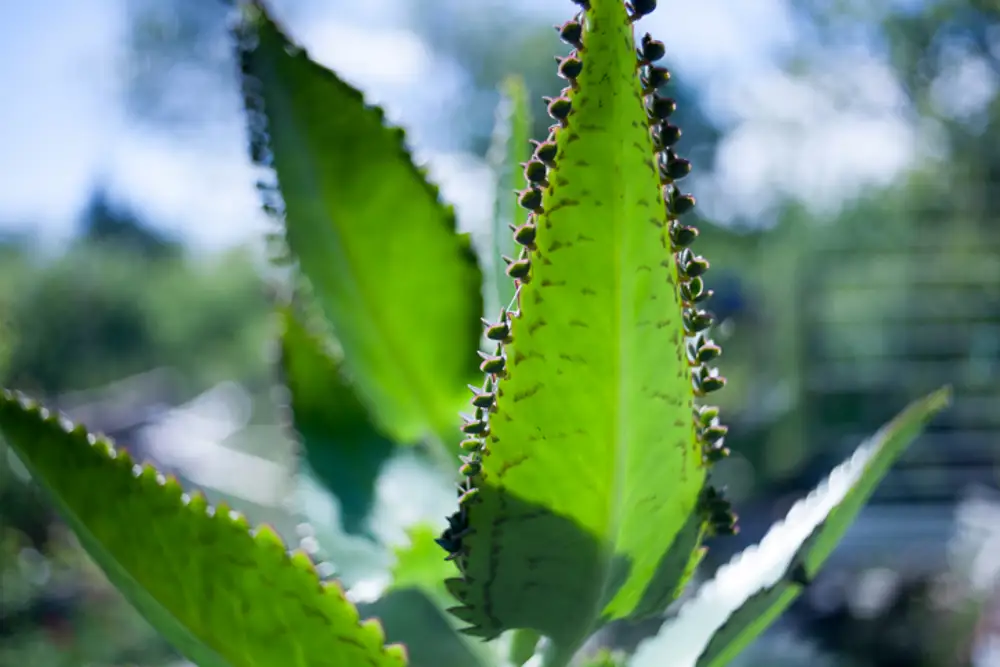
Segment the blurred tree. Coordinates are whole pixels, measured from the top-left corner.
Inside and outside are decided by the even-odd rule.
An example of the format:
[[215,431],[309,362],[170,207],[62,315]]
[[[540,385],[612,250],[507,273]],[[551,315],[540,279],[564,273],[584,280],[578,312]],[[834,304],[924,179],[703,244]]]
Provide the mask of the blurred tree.
[[10,325],[17,334],[11,345],[6,381],[19,387],[49,394],[94,387],[161,366],[175,366],[190,383],[191,393],[223,379],[245,380],[258,387],[271,384],[263,351],[270,333],[270,309],[259,274],[248,251],[235,250],[216,258],[196,261],[184,255],[180,246],[148,229],[134,214],[114,206],[98,190],[81,219],[82,234],[61,257],[46,263],[25,264],[14,289],[13,282],[0,285],[0,303],[6,303]]
[[922,123],[927,133],[940,139],[946,152],[943,162],[934,166],[921,187],[911,189],[910,211],[914,224],[924,231],[940,227],[942,216],[955,218],[984,232],[995,233],[1000,203],[996,191],[1000,181],[1000,24],[1000,5],[990,0],[935,0],[924,3],[903,3],[890,0],[845,0],[835,3],[812,0],[797,0],[796,5],[808,22],[810,33],[814,38],[808,56],[815,62],[829,57],[831,51],[849,40],[860,41],[883,57],[898,78],[911,104],[913,121]]
[[113,247],[146,259],[154,260],[181,256],[184,247],[177,241],[170,239],[144,225],[134,213],[124,207],[114,204],[109,198],[108,192],[102,187],[98,187],[93,193],[80,218],[82,230],[78,243],[99,247]]
[[[554,55],[565,56],[570,48],[559,40],[556,31],[536,12],[516,12],[504,3],[471,3],[452,0],[427,0],[417,3],[399,2],[403,23],[419,35],[435,54],[460,65],[469,74],[471,87],[441,118],[440,127],[447,128],[447,136],[478,155],[485,155],[489,145],[500,82],[507,74],[523,75],[533,101],[534,138],[544,139],[553,120],[546,115],[541,96],[555,96],[567,83],[557,76]],[[126,107],[134,118],[175,128],[186,123],[223,118],[233,110],[228,96],[216,94],[221,89],[236,92],[234,70],[226,28],[227,3],[222,0],[206,2],[198,0],[126,0],[129,14],[127,54],[124,61],[126,76]],[[677,123],[684,128],[683,150],[703,171],[713,169],[715,149],[722,133],[703,113],[695,90],[680,72],[675,71],[669,93],[678,100]],[[293,9],[296,3],[288,0],[276,4]],[[563,19],[571,17],[569,8]]]

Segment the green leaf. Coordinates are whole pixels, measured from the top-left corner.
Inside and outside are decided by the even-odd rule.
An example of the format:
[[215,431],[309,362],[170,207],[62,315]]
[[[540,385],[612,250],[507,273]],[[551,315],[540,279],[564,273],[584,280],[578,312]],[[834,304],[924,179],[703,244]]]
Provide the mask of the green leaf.
[[319,665],[342,667],[397,666],[406,664],[405,650],[397,646],[384,647],[382,629],[376,621],[360,622],[357,610],[347,601],[339,584],[322,585],[307,555],[299,552],[288,554],[280,539],[266,526],[252,532],[245,521],[221,505],[212,509],[200,494],[186,495],[174,478],[165,478],[150,467],[138,467],[126,452],[6,390],[0,396],[0,432],[52,499],[91,556],[125,597],[159,632],[189,659],[202,667],[315,667]]
[[400,442],[413,442],[428,434],[453,433],[479,346],[478,320],[482,313],[481,274],[468,235],[458,235],[453,208],[442,205],[437,190],[412,163],[401,130],[386,127],[383,110],[366,104],[361,93],[310,59],[287,38],[258,2],[247,10],[239,52],[251,137],[251,155],[273,168],[282,194],[287,245],[343,346],[345,367],[379,426]]
[[[453,566],[441,558],[441,549],[435,542],[438,532],[430,524],[419,523],[410,527],[406,531],[410,540],[409,544],[393,549],[395,562],[391,570],[391,582],[387,590],[387,596],[403,591],[418,591],[437,606],[436,615],[440,615],[454,603],[444,583],[445,579],[453,573]],[[492,664],[491,647],[457,633],[459,620],[449,615],[443,618],[451,631],[447,642],[458,641],[482,664]],[[403,642],[408,648],[412,664],[416,664],[416,650],[407,637],[396,637],[389,626],[387,633],[393,641]],[[426,643],[429,639],[425,637],[419,641]],[[450,664],[442,661],[439,665]]]
[[426,594],[443,608],[448,607],[451,601],[443,582],[453,572],[453,568],[441,558],[441,549],[435,542],[438,532],[432,527],[422,523],[410,527],[407,531],[410,541],[408,545],[394,549],[395,563],[391,572],[392,579],[389,590],[408,588],[423,590]]
[[506,266],[501,257],[517,258],[518,249],[509,226],[519,227],[527,221],[528,211],[517,204],[517,192],[527,187],[523,164],[530,160],[532,152],[530,141],[531,116],[527,100],[527,91],[523,79],[518,76],[510,76],[503,80],[500,90],[501,99],[498,108],[493,140],[487,157],[496,179],[496,186],[492,232],[492,270],[488,281],[496,301],[495,308],[506,307],[514,298],[514,285],[506,274]]
[[520,629],[513,631],[511,639],[511,645],[509,653],[509,662],[516,667],[522,667],[535,656],[542,637],[537,631],[526,629]]
[[626,664],[626,658],[622,654],[613,652],[607,649],[602,649],[594,656],[590,658],[585,662],[583,667],[620,667]]
[[358,605],[360,611],[367,616],[378,618],[385,628],[386,636],[389,641],[400,643],[407,647],[410,667],[487,667],[490,663],[483,660],[454,630],[448,619],[423,591],[413,588],[392,589],[376,602]]
[[278,310],[282,322],[281,345],[281,364],[285,382],[289,390],[292,425],[300,440],[305,462],[313,476],[340,500],[342,525],[346,533],[370,535],[364,524],[372,508],[379,471],[395,450],[394,443],[373,426],[366,409],[342,374],[339,361],[319,334],[303,323],[307,315],[295,312],[294,306],[284,306]]
[[484,370],[500,377],[493,410],[484,410],[465,429],[475,434],[488,419],[488,432],[465,470],[477,491],[455,518],[462,535],[458,564],[463,576],[448,583],[462,606],[455,615],[473,624],[466,631],[490,639],[507,629],[532,628],[551,638],[566,658],[597,628],[608,621],[656,613],[670,604],[698,557],[706,522],[699,510],[708,467],[693,416],[695,394],[685,342],[684,306],[679,272],[635,55],[633,27],[621,0],[590,0],[583,37],[582,72],[566,95],[573,109],[555,135],[558,152],[544,188],[541,213],[531,215],[537,229],[528,280],[519,287],[518,305],[501,358],[487,361]]
[[950,388],[944,388],[912,404],[858,449],[851,458],[836,468],[824,482],[806,498],[795,504],[784,520],[773,527],[759,544],[747,549],[722,568],[657,636],[640,646],[631,663],[635,667],[721,667],[734,658],[774,621],[801,592],[804,585],[815,576],[893,463],[919,434],[927,422],[950,403]]

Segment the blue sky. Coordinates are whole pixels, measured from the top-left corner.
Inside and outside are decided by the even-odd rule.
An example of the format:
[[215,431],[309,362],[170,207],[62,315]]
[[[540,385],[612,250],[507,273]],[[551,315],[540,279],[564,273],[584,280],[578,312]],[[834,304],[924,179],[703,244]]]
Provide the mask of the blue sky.
[[[34,231],[46,243],[59,243],[73,232],[74,216],[99,179],[110,185],[114,196],[145,212],[157,226],[178,234],[199,248],[214,250],[257,237],[266,224],[257,209],[254,176],[244,156],[242,123],[234,91],[198,91],[198,95],[217,94],[230,114],[205,120],[180,133],[140,126],[128,118],[121,105],[125,21],[124,0],[39,0],[8,4],[0,15],[0,84],[11,100],[0,108],[0,231]],[[917,158],[939,152],[932,129],[908,122],[905,97],[883,63],[862,44],[839,53],[806,82],[779,71],[775,60],[802,39],[786,0],[661,0],[661,10],[645,20],[640,29],[671,36],[669,47],[688,77],[698,81],[709,112],[727,125],[716,172],[692,180],[694,192],[720,220],[757,215],[779,196],[793,196],[818,209],[831,211],[866,184],[888,183]],[[333,67],[387,108],[389,117],[412,130],[419,159],[429,161],[432,174],[456,205],[465,228],[480,229],[488,212],[491,198],[489,172],[475,157],[446,151],[435,124],[435,111],[462,90],[464,72],[457,64],[439,59],[413,34],[385,19],[400,0],[374,0],[364,3],[283,1],[277,5],[289,28],[320,62]],[[997,88],[974,63],[957,63],[955,81],[942,83],[944,99],[957,99],[959,91],[980,90],[967,104],[978,105]],[[572,12],[569,0],[521,0],[521,5],[555,23]],[[431,74],[437,85],[426,88],[422,83]]]

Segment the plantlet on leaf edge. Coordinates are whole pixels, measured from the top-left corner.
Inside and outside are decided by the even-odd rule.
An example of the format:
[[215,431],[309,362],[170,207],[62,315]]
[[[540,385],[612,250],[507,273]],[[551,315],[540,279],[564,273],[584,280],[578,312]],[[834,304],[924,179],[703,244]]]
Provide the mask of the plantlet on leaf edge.
[[[635,80],[643,95],[650,138],[662,190],[662,224],[665,231],[664,248],[670,253],[677,272],[676,291],[682,311],[683,332],[678,352],[690,366],[690,402],[722,388],[726,380],[707,364],[720,356],[722,350],[703,334],[711,325],[711,315],[696,306],[712,295],[704,286],[703,277],[709,267],[707,261],[687,249],[699,236],[696,227],[679,224],[679,218],[694,209],[695,198],[678,190],[675,183],[691,172],[691,162],[679,157],[673,148],[681,135],[680,129],[666,121],[676,109],[676,101],[658,96],[655,90],[670,79],[669,71],[652,65],[664,52],[663,44],[646,35],[636,53]],[[571,83],[557,98],[545,98],[550,116],[557,121],[546,140],[535,143],[535,158],[523,166],[530,187],[518,193],[518,204],[530,211],[527,224],[513,230],[515,240],[523,247],[518,259],[506,258],[509,276],[520,286],[530,280],[533,263],[551,261],[538,250],[539,225],[549,225],[546,194],[552,188],[550,171],[562,161],[560,132],[571,132],[575,93],[580,89],[575,77],[584,72],[590,56],[584,46],[589,23],[586,16],[559,27],[561,35],[577,49],[568,57],[560,61],[559,73]],[[490,427],[498,396],[502,396],[510,370],[506,350],[515,340],[509,323],[519,318],[522,308],[520,288],[497,324],[485,322],[487,337],[500,343],[492,356],[481,353],[487,384],[482,388],[474,388],[475,417],[467,417],[462,431],[477,436],[463,442],[462,474],[468,477],[463,483],[466,517],[474,517],[479,498],[477,485],[484,477],[483,463],[490,440],[497,440]],[[483,625],[482,613],[470,607],[472,579],[467,576],[468,544],[457,539],[451,522],[441,538],[449,558],[457,565],[462,578],[449,580],[447,589],[463,604],[450,610],[457,617],[474,625],[464,631],[489,640],[503,628]],[[718,409],[705,405],[691,414],[693,436],[701,449],[703,466],[709,466],[729,454],[723,443],[727,428],[717,420]],[[722,495],[706,483],[695,510],[709,534],[734,534],[737,530],[736,517]],[[630,16],[635,19],[651,12],[656,2],[646,1],[632,4]],[[492,394],[492,404],[484,410],[486,400],[479,397]],[[589,12],[592,3],[579,3]],[[689,350],[689,340],[698,342]]]

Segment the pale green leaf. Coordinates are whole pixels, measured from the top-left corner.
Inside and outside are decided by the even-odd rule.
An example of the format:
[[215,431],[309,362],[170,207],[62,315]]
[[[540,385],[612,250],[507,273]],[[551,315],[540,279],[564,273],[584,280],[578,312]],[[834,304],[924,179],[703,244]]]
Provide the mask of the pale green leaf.
[[802,591],[802,584],[811,580],[838,543],[889,468],[919,434],[926,423],[950,402],[950,389],[944,388],[911,405],[858,449],[850,459],[836,468],[824,482],[806,498],[795,504],[785,519],[774,526],[758,545],[750,547],[720,569],[714,578],[700,589],[696,596],[682,607],[676,619],[669,621],[659,635],[641,645],[630,664],[636,667],[722,667],[735,657],[775,620]]
[[509,660],[514,667],[522,667],[532,659],[536,654],[540,642],[542,638],[540,634],[536,631],[528,629],[519,629],[512,632]]
[[620,667],[626,664],[626,659],[624,655],[606,649],[602,649],[594,656],[588,659],[583,665],[583,667]]
[[568,94],[573,110],[555,136],[558,152],[544,188],[529,278],[519,289],[518,308],[512,320],[494,410],[489,412],[479,474],[471,475],[479,494],[467,506],[470,533],[462,538],[461,576],[448,583],[461,605],[460,616],[474,625],[466,631],[489,639],[508,629],[531,628],[553,639],[566,657],[593,631],[607,621],[655,613],[672,601],[696,559],[706,523],[698,511],[708,468],[693,418],[692,365],[686,353],[681,283],[638,69],[633,27],[621,0],[590,0],[583,37],[582,71]]
[[[407,528],[409,543],[392,549],[395,561],[391,569],[391,582],[387,590],[387,596],[391,597],[400,592],[405,600],[413,600],[412,592],[417,591],[437,607],[435,619],[454,603],[444,584],[444,580],[453,573],[453,566],[442,558],[441,548],[435,542],[438,532],[428,524],[420,523]],[[465,647],[462,652],[472,654],[477,662],[486,665],[493,663],[491,647],[458,633],[459,620],[449,615],[444,618],[450,632],[446,643],[449,647],[457,641]],[[386,633],[394,641],[403,641],[410,650],[411,663],[416,664],[416,654],[420,647],[411,645],[408,639],[393,635],[393,627],[389,626]],[[419,637],[421,647],[433,641],[433,637]]]
[[496,185],[493,220],[491,231],[491,258],[492,268],[488,282],[495,299],[494,308],[506,307],[513,300],[515,286],[506,274],[506,264],[500,259],[504,256],[517,259],[519,248],[514,241],[510,226],[519,227],[527,221],[528,211],[517,204],[517,192],[527,187],[523,164],[531,158],[532,148],[530,143],[531,115],[528,107],[527,90],[522,77],[510,76],[502,82],[493,139],[488,155],[488,159],[495,178]]

